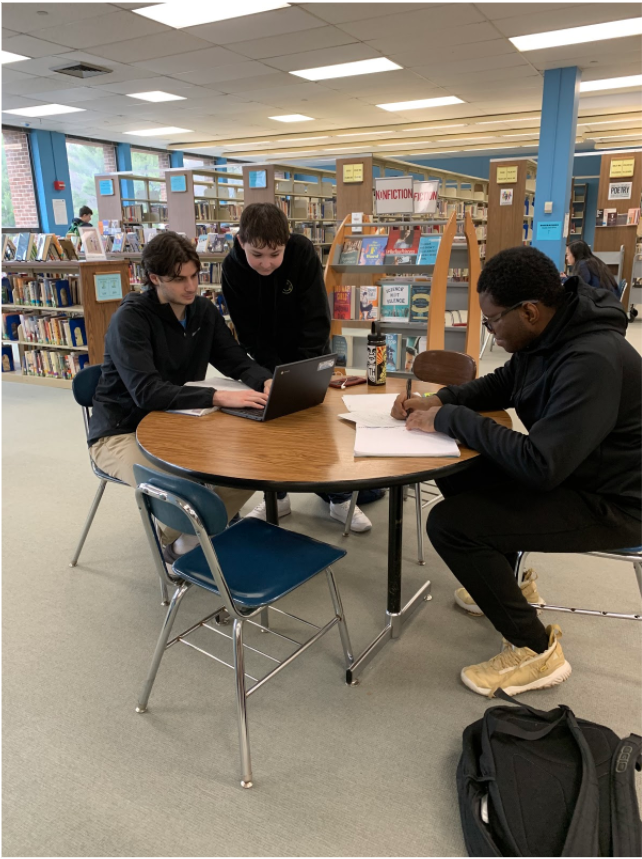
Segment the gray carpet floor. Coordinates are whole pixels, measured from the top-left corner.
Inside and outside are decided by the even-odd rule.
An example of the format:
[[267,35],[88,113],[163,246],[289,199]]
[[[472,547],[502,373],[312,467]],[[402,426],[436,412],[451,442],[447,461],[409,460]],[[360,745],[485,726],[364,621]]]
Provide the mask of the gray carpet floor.
[[[131,490],[109,485],[77,568],[67,566],[98,483],[89,468],[80,412],[69,391],[5,383],[3,387],[3,851],[6,856],[452,856],[465,854],[454,782],[463,729],[492,705],[460,684],[460,667],[496,654],[500,639],[485,619],[472,619],[453,605],[454,578],[428,544],[426,568],[417,566],[413,500],[406,501],[403,560],[405,601],[427,577],[433,581],[433,601],[421,606],[399,639],[387,645],[353,688],[344,685],[338,632],[332,630],[319,644],[249,700],[249,720],[256,788],[243,792],[239,784],[233,673],[185,647],[173,647],[164,657],[146,716],[134,710],[162,619],[157,581]],[[608,725],[621,735],[640,730],[640,623],[548,614],[548,622],[560,622],[573,675],[563,686],[524,696],[524,700],[546,710],[564,702],[580,716]],[[365,508],[375,525],[371,533],[341,538],[341,525],[328,519],[326,506],[313,495],[292,496],[293,513],[282,525],[349,549],[336,569],[355,650],[359,652],[384,624],[386,581],[387,499]],[[640,612],[640,598],[631,566],[578,555],[531,556],[548,602]],[[324,579],[319,577],[287,600],[289,608],[314,620],[328,616],[331,607]],[[205,594],[189,593],[181,610],[183,629],[212,605]],[[496,349],[482,361],[482,373],[502,363],[506,356]],[[629,334],[638,347],[642,322]]]

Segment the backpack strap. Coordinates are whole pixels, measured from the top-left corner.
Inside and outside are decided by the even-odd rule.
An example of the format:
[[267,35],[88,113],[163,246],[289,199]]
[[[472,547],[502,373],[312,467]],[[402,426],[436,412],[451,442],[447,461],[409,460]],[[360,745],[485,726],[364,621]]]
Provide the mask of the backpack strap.
[[610,772],[611,808],[611,830],[614,857],[641,856],[642,844],[642,825],[640,820],[635,783],[635,770],[642,768],[642,738],[634,733],[619,742],[612,755]]
[[513,704],[517,707],[521,707],[537,717],[547,717],[550,711],[545,711],[537,709],[521,701],[517,701],[517,699],[509,695],[502,689],[498,688],[494,693],[494,698],[500,698],[509,703]]

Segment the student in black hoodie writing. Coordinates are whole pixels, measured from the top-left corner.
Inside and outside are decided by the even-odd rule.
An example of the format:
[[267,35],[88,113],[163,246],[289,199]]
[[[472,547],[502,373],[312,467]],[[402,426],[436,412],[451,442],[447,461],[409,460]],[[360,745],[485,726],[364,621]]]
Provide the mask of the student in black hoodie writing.
[[[275,204],[255,203],[246,207],[241,216],[239,230],[232,249],[222,265],[222,290],[241,345],[259,364],[272,370],[277,366],[329,353],[329,340],[331,323],[328,300],[320,261],[311,242],[304,236],[290,233],[287,217]],[[329,503],[330,517],[345,524],[349,510],[351,492],[319,496]],[[351,528],[355,531],[368,531],[373,525],[359,507],[355,507]],[[286,493],[278,493],[279,517],[291,513],[290,500]],[[248,515],[265,520],[266,512],[264,500]],[[374,500],[384,494],[370,492],[367,500]],[[366,501],[360,492],[360,503]]]
[[[164,232],[151,240],[144,248],[141,262],[145,272],[146,291],[129,293],[111,319],[105,339],[105,350],[102,372],[94,398],[88,438],[91,457],[100,469],[134,486],[133,464],[150,464],[136,443],[136,427],[150,411],[174,409],[195,409],[222,406],[263,408],[267,400],[266,388],[273,374],[253,361],[236,342],[222,317],[211,301],[198,295],[200,259],[194,247],[184,238],[172,232]],[[209,362],[223,374],[241,380],[253,389],[248,391],[217,390],[207,386],[185,386],[186,382],[204,380]],[[170,529],[163,529],[161,537],[167,561],[191,548],[191,540]],[[221,487],[216,489],[225,504],[230,519],[253,494],[249,491]]]
[[[592,288],[573,275],[562,286],[554,263],[536,248],[519,247],[500,252],[488,262],[477,283],[484,325],[513,358],[495,372],[461,386],[443,388],[428,398],[398,399],[392,416],[407,419],[407,429],[445,432],[481,454],[469,470],[437,482],[446,498],[433,508],[426,527],[434,547],[463,586],[456,593],[456,603],[473,613],[486,615],[509,643],[501,653],[489,661],[464,668],[460,678],[476,693],[492,697],[498,687],[512,694],[556,685],[572,672],[559,644],[560,630],[556,625],[544,627],[531,603],[542,603],[532,578],[519,587],[513,573],[517,551],[564,552],[608,551],[641,545],[642,418],[641,414],[642,360],[625,338],[627,319],[625,310],[612,291]],[[477,412],[513,407],[526,428],[526,434],[505,428]]]

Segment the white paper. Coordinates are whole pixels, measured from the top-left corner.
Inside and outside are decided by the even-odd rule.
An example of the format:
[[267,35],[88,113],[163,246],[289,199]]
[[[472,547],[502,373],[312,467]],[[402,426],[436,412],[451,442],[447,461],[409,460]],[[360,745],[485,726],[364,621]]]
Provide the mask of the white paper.
[[[243,383],[226,377],[212,377],[204,380],[187,382],[185,386],[206,387],[210,387],[217,390],[236,390],[240,391],[252,389]],[[218,410],[218,407],[212,406],[212,407],[200,409],[189,409],[167,410],[168,413],[181,414],[198,417],[212,413]]]
[[390,415],[386,415],[370,411],[355,411],[339,415],[338,417],[355,423],[359,426],[374,427],[382,427],[397,428],[406,421],[401,421],[394,418]]
[[363,412],[364,411],[373,412],[380,415],[382,414],[389,415],[396,399],[396,394],[357,394],[351,395],[345,394],[342,398],[346,407],[350,412],[357,411]]
[[354,452],[355,457],[367,456],[392,457],[459,457],[460,453],[456,441],[445,434],[439,433],[426,433],[418,430],[408,431],[405,425],[401,427],[391,428],[378,428],[366,427],[357,425]]
[[54,219],[54,223],[57,225],[68,225],[69,223],[66,201],[64,198],[52,198],[52,204]]

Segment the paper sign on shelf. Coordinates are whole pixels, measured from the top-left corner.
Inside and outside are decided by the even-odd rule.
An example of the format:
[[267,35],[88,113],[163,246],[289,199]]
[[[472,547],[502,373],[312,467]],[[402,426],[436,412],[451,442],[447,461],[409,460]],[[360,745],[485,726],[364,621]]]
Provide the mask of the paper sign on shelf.
[[412,176],[401,176],[397,177],[387,177],[375,178],[375,215],[390,214],[412,214],[414,210],[414,201],[413,186],[414,180]]
[[364,176],[364,167],[363,163],[358,163],[354,164],[343,164],[343,183],[356,183],[363,182]]
[[110,196],[114,195],[114,184],[112,179],[104,179],[99,181],[99,192],[101,196]]
[[609,175],[611,178],[616,177],[624,177],[633,176],[634,172],[635,160],[632,158],[628,159],[615,159],[610,162],[610,171]]
[[427,181],[414,181],[413,187],[414,205],[414,213],[436,213],[440,180],[429,180]]
[[537,240],[559,240],[562,236],[562,222],[558,221],[544,221],[538,223],[536,236]]
[[500,189],[500,206],[512,206],[513,202],[513,197],[514,189],[510,188]]
[[352,226],[351,228],[353,233],[362,233],[363,216],[363,212],[353,212],[351,216],[351,222]]
[[52,198],[52,204],[54,219],[54,224],[59,225],[68,224],[69,222],[66,201],[64,198]]
[[518,166],[511,166],[509,167],[497,167],[497,178],[496,180],[498,184],[505,183],[516,183],[518,174]]
[[627,199],[631,199],[632,189],[632,182],[627,182],[609,183],[608,200]]
[[567,212],[565,215],[563,233],[563,238],[567,238],[569,233],[570,217],[570,212]]

